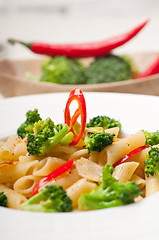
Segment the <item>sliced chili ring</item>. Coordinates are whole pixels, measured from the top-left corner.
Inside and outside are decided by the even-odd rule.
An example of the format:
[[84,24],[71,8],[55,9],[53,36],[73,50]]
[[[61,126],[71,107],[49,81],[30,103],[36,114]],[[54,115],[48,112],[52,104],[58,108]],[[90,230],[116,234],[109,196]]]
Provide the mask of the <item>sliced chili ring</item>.
[[[79,88],[75,88],[75,89],[71,91],[67,102],[66,104],[65,111],[65,122],[70,128],[70,132],[71,130],[74,134],[74,137],[72,143],[70,144],[75,145],[78,143],[82,136],[84,132],[86,124],[86,104],[84,96],[82,92]],[[79,134],[75,134],[74,130],[73,132],[73,127],[79,116],[81,116],[81,128]],[[70,106],[71,104],[74,100],[77,101],[78,105],[78,107],[72,117],[71,119],[70,112]]]

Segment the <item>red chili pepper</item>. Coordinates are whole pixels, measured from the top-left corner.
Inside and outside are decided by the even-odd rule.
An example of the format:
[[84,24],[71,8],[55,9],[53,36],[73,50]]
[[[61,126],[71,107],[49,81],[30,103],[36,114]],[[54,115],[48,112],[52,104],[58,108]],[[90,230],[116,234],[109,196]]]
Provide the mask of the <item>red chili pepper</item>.
[[136,154],[149,146],[150,145],[145,145],[140,147],[139,147],[133,150],[127,154],[117,162],[113,164],[113,166],[114,168],[119,165],[123,163],[127,160],[132,156]]
[[124,44],[130,40],[138,34],[148,22],[148,20],[144,21],[144,22],[128,32],[122,34],[102,41],[88,43],[70,44],[51,44],[36,42],[28,43],[21,41],[20,41],[13,39],[8,39],[8,41],[12,44],[19,43],[24,45],[34,52],[34,53],[47,55],[50,56],[66,56],[70,58],[92,57],[98,57],[103,56],[109,53],[114,49]]
[[33,189],[32,196],[33,196],[38,193],[39,189],[40,188],[52,180],[65,173],[72,169],[74,164],[74,159],[72,159],[68,161],[59,167],[43,178],[35,185]]
[[[72,143],[70,144],[75,145],[78,143],[82,136],[84,132],[86,124],[86,105],[84,96],[82,92],[79,88],[75,88],[75,89],[71,91],[67,102],[66,104],[65,111],[65,122],[70,128],[70,132],[71,130],[74,134],[74,137]],[[80,132],[77,136],[73,130],[73,127],[79,116],[81,116],[81,127]],[[70,112],[70,104],[75,100],[76,100],[78,104],[78,107],[71,119]]]
[[137,76],[137,79],[140,78],[148,77],[149,76],[159,73],[159,55],[155,60],[143,73],[139,74],[139,76]]

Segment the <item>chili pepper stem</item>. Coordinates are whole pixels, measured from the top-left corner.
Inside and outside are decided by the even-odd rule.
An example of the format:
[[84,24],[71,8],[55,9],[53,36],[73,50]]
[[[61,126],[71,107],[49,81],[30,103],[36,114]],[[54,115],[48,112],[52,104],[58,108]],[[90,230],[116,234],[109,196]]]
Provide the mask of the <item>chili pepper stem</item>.
[[9,40],[8,38],[8,42],[12,45],[13,45],[17,43],[21,44],[29,48],[30,49],[32,44],[30,43],[25,42],[14,39],[10,38]]

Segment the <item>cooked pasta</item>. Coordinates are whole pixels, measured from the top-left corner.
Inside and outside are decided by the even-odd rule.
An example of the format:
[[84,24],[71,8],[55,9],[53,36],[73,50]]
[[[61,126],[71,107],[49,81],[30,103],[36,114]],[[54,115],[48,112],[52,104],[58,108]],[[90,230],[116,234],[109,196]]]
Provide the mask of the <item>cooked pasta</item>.
[[[21,203],[24,202],[31,197],[34,186],[38,183],[39,180],[46,176],[65,163],[71,158],[74,158],[75,163],[74,165],[74,169],[49,182],[45,185],[55,185],[62,186],[72,201],[72,205],[75,210],[78,206],[78,200],[83,193],[90,193],[102,180],[102,176],[103,166],[106,164],[113,164],[120,160],[121,158],[132,150],[145,144],[145,137],[142,132],[138,132],[125,138],[118,138],[119,128],[115,128],[106,131],[109,133],[115,133],[115,136],[113,144],[104,148],[101,152],[93,151],[89,153],[86,146],[80,146],[81,142],[77,147],[71,145],[63,146],[57,145],[57,147],[51,150],[49,156],[40,156],[28,155],[26,142],[21,139],[17,136],[10,137],[6,142],[2,142],[0,148],[0,192],[5,192],[8,199],[8,207],[12,208],[19,209]],[[145,177],[144,170],[144,162],[146,158],[146,154],[150,148],[147,148],[132,156],[125,162],[115,167],[115,171],[113,173],[113,177],[123,183],[130,181],[134,181],[139,187],[141,191],[145,188],[145,196],[149,196],[158,191],[159,191],[159,179],[155,176]],[[135,197],[135,202],[141,200],[144,196]]]
[[[5,200],[3,204],[10,208],[19,209],[23,209],[24,204],[29,202],[32,211],[38,210],[43,212],[48,207],[46,211],[51,212],[62,211],[81,210],[100,209],[115,206],[123,205],[139,201],[159,191],[159,172],[152,171],[151,167],[148,166],[146,171],[146,163],[150,151],[155,150],[159,154],[159,145],[153,144],[151,147],[146,144],[146,137],[144,131],[140,131],[126,137],[121,137],[120,132],[120,124],[115,125],[116,121],[112,119],[113,123],[111,127],[111,120],[105,130],[104,126],[89,127],[86,124],[86,115],[84,101],[79,97],[74,98],[78,101],[78,108],[70,119],[70,110],[66,106],[65,119],[66,124],[60,124],[55,126],[54,122],[49,118],[44,121],[41,120],[29,125],[29,116],[21,128],[24,138],[17,135],[9,137],[6,141],[0,142],[0,197]],[[39,118],[36,108],[33,112],[28,112]],[[35,201],[37,196],[38,201],[33,208],[30,204]],[[80,115],[81,124],[76,121]],[[56,191],[50,193],[52,188]],[[83,201],[87,201],[84,207]],[[57,200],[59,194],[61,199]],[[56,211],[53,206],[57,207]],[[133,191],[129,191],[130,187]],[[98,203],[96,207],[95,201]],[[29,131],[25,132],[27,128]]]
[[18,209],[20,208],[20,204],[21,204],[26,201],[26,200],[25,196],[21,194],[16,192],[16,191],[9,188],[2,184],[0,184],[0,192],[4,192],[6,194],[8,201],[8,206],[9,208]]

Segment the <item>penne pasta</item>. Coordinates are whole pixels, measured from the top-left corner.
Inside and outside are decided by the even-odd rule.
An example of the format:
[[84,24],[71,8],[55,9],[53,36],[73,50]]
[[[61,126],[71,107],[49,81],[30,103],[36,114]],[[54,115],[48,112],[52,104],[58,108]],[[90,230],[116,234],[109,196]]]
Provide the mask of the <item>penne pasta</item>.
[[133,181],[139,186],[140,190],[142,190],[145,186],[146,182],[145,179],[142,178],[135,174],[134,173],[130,180]]
[[73,206],[74,208],[77,207],[78,203],[78,200],[81,194],[84,193],[90,193],[97,185],[94,183],[88,181],[84,178],[83,178],[79,180],[71,186],[65,191],[67,191],[67,195],[69,196],[72,201]]
[[15,149],[17,144],[20,143],[22,143],[22,139],[16,135],[14,136],[9,137],[7,141],[0,147],[0,157],[1,161],[11,161],[18,160],[18,156],[14,154]]
[[13,183],[23,176],[28,175],[30,175],[35,167],[39,162],[40,161],[35,160],[35,161],[24,163],[18,163],[5,166],[0,167],[0,183],[7,183],[5,182]]
[[54,157],[48,157],[44,159],[39,162],[35,167],[33,173],[33,175],[38,176],[45,176],[52,172],[52,171],[60,166],[65,163],[65,161],[61,159]]
[[118,179],[119,181],[120,182],[125,183],[130,180],[133,174],[137,167],[138,167],[139,163],[133,162],[128,162],[121,164],[116,167],[114,172],[113,173],[114,178]]
[[146,178],[146,187],[145,185],[146,189],[145,194],[146,197],[150,196],[155,193],[159,191],[159,180],[157,176],[155,175],[147,177]]
[[17,209],[21,208],[20,207],[20,203],[21,204],[27,200],[22,194],[16,192],[16,191],[9,188],[2,184],[0,184],[0,192],[4,192],[5,196],[6,195],[8,202],[7,206],[10,208]]
[[70,154],[70,158],[74,158],[75,160],[81,158],[81,157],[85,157],[88,158],[89,157],[88,150],[86,149],[81,149],[75,152],[71,155]]
[[26,175],[28,176],[24,176],[20,178],[14,183],[13,188],[15,191],[22,194],[26,197],[30,197],[32,193],[33,189],[33,188],[39,179],[39,178],[36,177],[32,175]]
[[66,190],[68,188],[73,184],[79,180],[80,178],[81,180],[81,178],[78,173],[77,170],[78,169],[73,169],[73,170],[65,174],[65,175],[55,179],[54,180],[49,182],[47,185],[51,185],[53,184],[61,186]]
[[107,163],[109,164],[113,164],[117,162],[123,157],[131,151],[139,147],[144,145],[145,143],[145,136],[143,132],[141,131],[134,134],[129,136],[129,137],[119,140],[121,141],[116,142],[113,144],[105,148]]
[[82,159],[77,160],[75,164],[76,164],[77,171],[80,176],[88,180],[97,182],[101,181],[102,173],[103,169],[100,165],[93,162],[87,159],[83,158],[80,158]]

